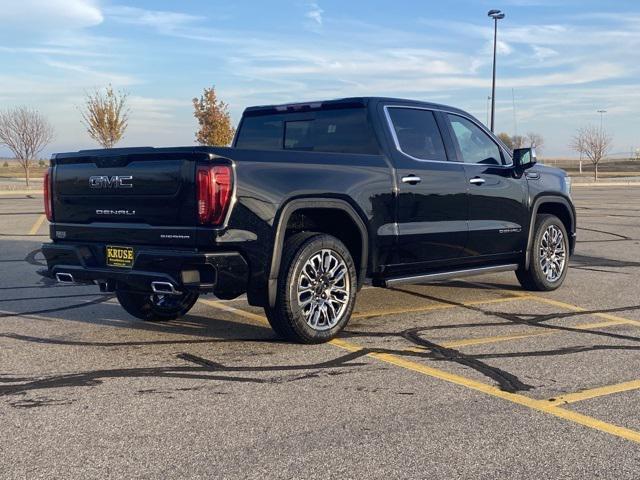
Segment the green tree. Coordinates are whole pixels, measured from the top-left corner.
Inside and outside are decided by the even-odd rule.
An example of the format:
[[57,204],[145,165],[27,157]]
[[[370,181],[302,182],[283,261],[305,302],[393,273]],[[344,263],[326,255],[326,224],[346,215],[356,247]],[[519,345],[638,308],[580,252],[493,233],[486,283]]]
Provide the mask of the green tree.
[[100,90],[96,90],[92,93],[87,93],[84,108],[81,112],[83,121],[91,138],[98,142],[104,148],[111,148],[120,141],[123,137],[128,125],[128,117],[129,111],[127,105],[128,94],[122,91],[118,92],[113,90],[113,86],[109,85],[104,91]]
[[232,126],[228,105],[217,97],[214,85],[210,88],[205,88],[200,98],[193,98],[194,115],[198,122],[200,127],[196,133],[196,140],[200,145],[217,146],[226,146],[231,144],[236,129]]

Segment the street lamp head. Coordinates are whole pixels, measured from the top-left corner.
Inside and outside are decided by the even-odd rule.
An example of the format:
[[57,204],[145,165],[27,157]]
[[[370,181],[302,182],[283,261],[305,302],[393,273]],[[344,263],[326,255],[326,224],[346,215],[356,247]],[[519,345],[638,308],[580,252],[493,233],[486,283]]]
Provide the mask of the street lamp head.
[[499,10],[493,9],[489,11],[487,15],[495,20],[497,20],[505,18],[505,14]]

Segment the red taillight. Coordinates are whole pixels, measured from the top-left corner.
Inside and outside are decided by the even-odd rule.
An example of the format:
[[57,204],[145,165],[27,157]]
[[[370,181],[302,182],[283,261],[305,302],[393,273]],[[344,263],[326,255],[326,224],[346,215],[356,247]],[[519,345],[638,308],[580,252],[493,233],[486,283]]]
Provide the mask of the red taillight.
[[199,224],[220,225],[224,220],[226,215],[231,201],[232,187],[232,172],[230,166],[199,166],[196,173],[198,214],[198,220]]
[[43,183],[44,205],[45,213],[46,217],[49,222],[53,221],[52,210],[52,203],[51,180],[51,168],[50,166],[44,176]]

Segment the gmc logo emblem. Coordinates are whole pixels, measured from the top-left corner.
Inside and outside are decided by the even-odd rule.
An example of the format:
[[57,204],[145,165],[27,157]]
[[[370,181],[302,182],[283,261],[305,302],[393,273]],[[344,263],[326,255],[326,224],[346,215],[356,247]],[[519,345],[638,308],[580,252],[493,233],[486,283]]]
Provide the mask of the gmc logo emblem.
[[133,176],[120,176],[116,175],[111,177],[107,176],[92,176],[89,178],[90,188],[100,189],[111,188],[115,189],[122,188],[133,188],[133,182],[132,184]]

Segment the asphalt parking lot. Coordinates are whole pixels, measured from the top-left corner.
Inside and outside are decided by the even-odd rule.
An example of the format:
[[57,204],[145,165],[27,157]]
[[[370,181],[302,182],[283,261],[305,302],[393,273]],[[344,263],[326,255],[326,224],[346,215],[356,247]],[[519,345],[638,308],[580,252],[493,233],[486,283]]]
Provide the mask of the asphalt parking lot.
[[531,294],[521,290],[510,273],[430,285],[404,286],[390,290],[367,288],[361,292],[352,321],[340,338],[322,346],[300,346],[277,341],[259,310],[240,300],[222,302],[205,296],[186,318],[164,324],[146,324],[129,317],[110,295],[98,293],[97,287],[58,286],[36,273],[44,266],[38,248],[48,237],[39,196],[1,195],[0,200],[0,478],[573,478],[638,479],[640,474],[640,187],[578,188],[574,193],[579,215],[578,247],[565,287],[550,294]]

